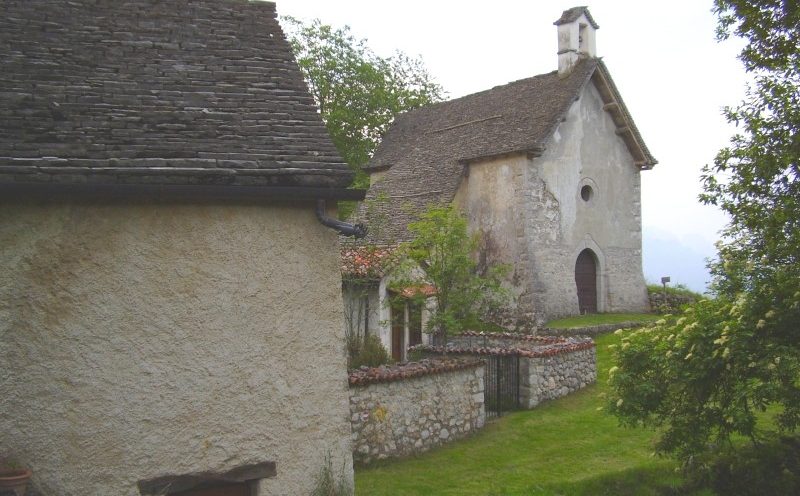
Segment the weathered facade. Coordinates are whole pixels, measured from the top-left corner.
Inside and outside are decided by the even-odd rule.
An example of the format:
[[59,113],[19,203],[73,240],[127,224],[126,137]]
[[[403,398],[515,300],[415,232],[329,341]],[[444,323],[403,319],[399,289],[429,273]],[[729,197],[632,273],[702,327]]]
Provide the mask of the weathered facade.
[[240,494],[289,495],[310,493],[328,455],[337,475],[352,483],[352,461],[337,233],[319,223],[319,200],[354,199],[359,194],[345,189],[352,177],[328,137],[281,30],[272,3],[229,0],[45,2],[5,1],[0,28],[0,325],[0,395],[0,453],[34,470],[29,494],[86,495],[174,494],[223,486]]
[[[590,83],[583,87],[577,99],[569,108],[547,147],[540,155],[518,154],[470,162],[466,176],[459,185],[453,200],[462,208],[469,219],[471,228],[481,233],[485,242],[484,260],[488,263],[513,263],[514,271],[511,277],[518,307],[517,318],[523,321],[550,319],[587,312],[645,311],[648,307],[641,263],[641,230],[640,171],[625,144],[616,134],[616,124],[603,108],[605,104],[595,85]],[[589,250],[594,266],[594,307],[580,306],[575,272],[577,260],[584,250]]]
[[516,300],[506,313],[503,324],[513,327],[536,325],[553,318],[591,312],[645,311],[648,305],[641,259],[640,173],[656,163],[643,141],[614,84],[604,63],[594,55],[595,23],[585,6],[567,10],[556,23],[559,37],[559,70],[413,111],[400,116],[389,131],[370,164],[371,184],[367,199],[389,198],[379,215],[392,220],[382,237],[372,239],[376,244],[390,244],[408,239],[407,224],[428,205],[454,202],[467,214],[471,231],[481,233],[484,245],[479,254],[481,263],[512,264],[507,283]]

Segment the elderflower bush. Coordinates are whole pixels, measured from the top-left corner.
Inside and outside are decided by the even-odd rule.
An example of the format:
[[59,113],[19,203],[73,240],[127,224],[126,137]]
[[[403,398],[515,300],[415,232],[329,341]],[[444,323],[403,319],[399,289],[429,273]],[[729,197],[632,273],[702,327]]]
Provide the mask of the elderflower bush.
[[[681,318],[666,316],[651,326],[630,332],[622,338],[621,345],[613,349],[617,364],[609,372],[608,410],[619,418],[622,425],[658,427],[657,453],[676,455],[683,462],[690,462],[698,455],[710,453],[722,446],[727,446],[733,434],[739,434],[758,442],[768,430],[795,431],[800,417],[800,358],[797,343],[800,338],[787,335],[786,325],[792,326],[789,313],[796,310],[795,298],[784,300],[782,305],[763,311],[753,299],[741,294],[733,302],[724,298],[702,301],[688,308]],[[772,404],[778,412],[774,425],[759,421],[758,413],[766,410]]]

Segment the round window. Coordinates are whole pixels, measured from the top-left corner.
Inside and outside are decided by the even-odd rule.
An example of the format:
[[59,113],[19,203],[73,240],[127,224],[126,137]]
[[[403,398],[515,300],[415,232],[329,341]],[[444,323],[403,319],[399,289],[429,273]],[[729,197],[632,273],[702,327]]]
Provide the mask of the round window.
[[588,185],[585,185],[581,188],[580,193],[581,197],[583,200],[588,202],[593,196],[594,193],[592,187]]

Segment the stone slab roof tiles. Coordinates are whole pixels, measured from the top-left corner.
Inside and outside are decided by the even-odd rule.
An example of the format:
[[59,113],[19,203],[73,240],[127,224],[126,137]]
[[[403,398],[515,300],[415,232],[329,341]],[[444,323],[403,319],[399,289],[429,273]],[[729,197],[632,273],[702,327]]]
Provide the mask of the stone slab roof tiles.
[[[380,244],[407,241],[411,237],[405,227],[430,204],[442,204],[451,202],[462,179],[466,164],[478,160],[518,153],[540,154],[546,147],[571,106],[588,82],[593,80],[602,87],[602,97],[615,102],[614,117],[620,127],[629,130],[624,138],[642,168],[650,167],[657,162],[648,151],[602,61],[597,58],[584,58],[567,76],[560,76],[556,71],[513,82],[481,92],[414,110],[399,116],[387,133],[366,170],[385,170],[384,176],[369,188],[367,199],[373,205],[371,214],[388,220],[378,236],[370,235],[368,240]],[[362,207],[359,215],[365,216],[366,208]]]
[[330,140],[276,17],[275,3],[243,0],[90,0],[61,1],[37,0],[4,0],[0,30],[0,183],[110,184],[271,186],[275,187],[344,188],[351,182],[352,174]]
[[599,25],[595,22],[590,13],[587,6],[577,6],[563,11],[561,17],[552,24],[559,25],[573,22],[579,18],[583,14],[585,14],[587,19],[594,29],[599,29]]

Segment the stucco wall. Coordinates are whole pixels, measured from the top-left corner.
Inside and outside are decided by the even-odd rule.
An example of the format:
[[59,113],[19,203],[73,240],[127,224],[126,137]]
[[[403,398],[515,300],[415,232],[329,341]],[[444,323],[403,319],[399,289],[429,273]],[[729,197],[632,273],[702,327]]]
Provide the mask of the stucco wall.
[[[530,184],[533,189],[538,184],[557,209],[558,215],[554,220],[555,210],[528,203],[531,221],[558,222],[557,236],[533,236],[529,249],[537,272],[551,276],[542,278],[542,289],[536,297],[549,319],[577,313],[578,307],[574,276],[575,262],[580,252],[587,247],[598,257],[598,310],[602,312],[625,311],[645,311],[648,307],[646,289],[642,271],[641,252],[641,212],[640,173],[622,139],[616,135],[616,127],[609,115],[603,110],[603,103],[594,85],[589,83],[573,105],[542,156],[534,159]],[[594,191],[589,202],[581,199],[580,190],[586,184]]]
[[137,495],[136,481],[165,475],[227,470],[242,464],[275,461],[278,477],[262,481],[259,494],[307,494],[329,451],[335,467],[345,466],[345,477],[352,478],[347,379],[345,371],[339,250],[336,233],[319,225],[310,204],[290,206],[108,205],[0,206],[0,363],[2,367],[0,426],[1,450],[34,470],[33,487],[45,495]]

